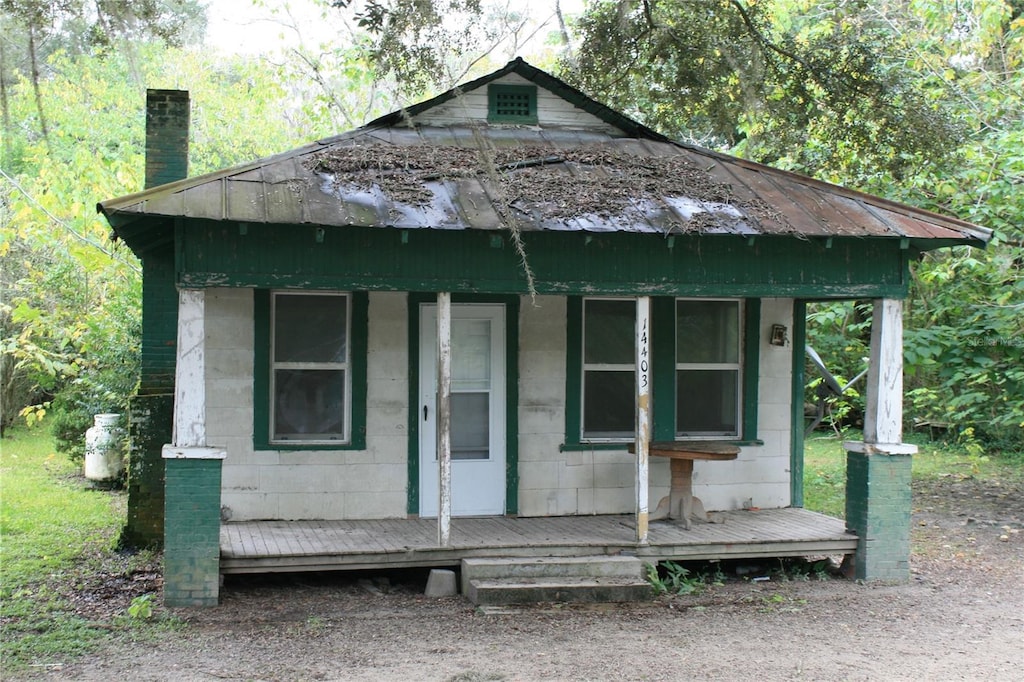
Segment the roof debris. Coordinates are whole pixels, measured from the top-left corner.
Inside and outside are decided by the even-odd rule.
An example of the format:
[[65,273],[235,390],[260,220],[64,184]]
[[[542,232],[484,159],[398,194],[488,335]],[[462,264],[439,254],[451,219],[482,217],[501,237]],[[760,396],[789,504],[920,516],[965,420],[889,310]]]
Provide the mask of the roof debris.
[[636,154],[602,145],[558,147],[529,144],[510,148],[486,149],[448,145],[429,145],[339,144],[307,158],[304,166],[315,172],[330,175],[336,188],[353,187],[366,191],[377,187],[392,201],[417,206],[429,206],[434,196],[427,183],[451,179],[476,178],[484,183],[498,207],[547,219],[570,219],[588,216],[613,217],[635,210],[642,211],[641,204],[662,203],[665,197],[681,197],[703,204],[734,208],[729,211],[701,212],[689,220],[677,216],[677,222],[689,222],[688,229],[702,231],[722,226],[716,223],[731,216],[733,221],[768,219],[779,222],[782,217],[763,200],[740,201],[731,188],[680,155],[653,156]]

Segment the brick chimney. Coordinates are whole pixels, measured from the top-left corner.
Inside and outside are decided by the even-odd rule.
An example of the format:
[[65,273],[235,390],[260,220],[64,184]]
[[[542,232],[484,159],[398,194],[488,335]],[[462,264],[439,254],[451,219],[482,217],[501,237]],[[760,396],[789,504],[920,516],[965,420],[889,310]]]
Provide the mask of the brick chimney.
[[188,174],[188,153],[190,102],[188,91],[148,89],[147,93],[146,112],[146,132],[145,189],[186,178]]

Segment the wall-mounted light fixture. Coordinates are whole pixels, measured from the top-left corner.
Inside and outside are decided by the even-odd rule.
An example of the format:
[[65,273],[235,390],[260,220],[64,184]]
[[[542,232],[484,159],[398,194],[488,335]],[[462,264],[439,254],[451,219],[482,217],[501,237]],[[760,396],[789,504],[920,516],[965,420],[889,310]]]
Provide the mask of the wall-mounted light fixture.
[[777,324],[772,324],[769,342],[771,345],[783,347],[787,345],[788,341],[787,334],[787,328],[785,325]]

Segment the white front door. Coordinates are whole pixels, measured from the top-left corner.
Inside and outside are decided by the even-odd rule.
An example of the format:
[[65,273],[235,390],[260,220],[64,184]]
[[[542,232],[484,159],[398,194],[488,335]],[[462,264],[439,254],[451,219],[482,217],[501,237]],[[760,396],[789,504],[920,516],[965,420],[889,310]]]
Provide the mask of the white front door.
[[[505,310],[502,304],[459,304],[451,305],[451,487],[453,516],[500,515],[504,513],[506,484],[505,416]],[[439,474],[437,454],[437,309],[435,304],[422,304],[420,312],[419,440],[420,462],[419,498],[421,517],[437,517],[439,505]]]

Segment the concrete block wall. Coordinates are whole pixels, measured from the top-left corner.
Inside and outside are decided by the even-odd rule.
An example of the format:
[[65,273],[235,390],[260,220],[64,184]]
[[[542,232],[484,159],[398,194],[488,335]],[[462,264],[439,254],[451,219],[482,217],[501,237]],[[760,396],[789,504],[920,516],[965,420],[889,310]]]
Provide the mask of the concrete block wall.
[[773,346],[768,342],[772,325],[781,324],[791,330],[793,325],[793,300],[788,298],[766,298],[761,301],[760,341],[758,395],[758,439],[764,444],[743,446],[737,460],[730,462],[694,462],[694,494],[701,499],[707,509],[722,510],[740,509],[748,504],[762,508],[779,508],[789,506],[791,499],[790,474],[790,445],[792,346]]
[[253,295],[250,289],[211,289],[207,291],[207,440],[228,450],[223,472],[223,503],[228,520],[397,518],[406,516],[407,484],[407,418],[405,410],[408,398],[407,317],[405,293],[370,293],[369,299],[367,425],[366,450],[253,450]]
[[859,580],[904,582],[909,579],[910,536],[912,503],[911,498],[911,456],[852,452],[847,452],[846,520],[848,528],[856,532],[860,541],[854,557],[854,575]]
[[[523,296],[520,309],[519,388],[519,512],[520,516],[577,515],[632,512],[635,508],[635,458],[625,450],[582,450],[560,451],[565,439],[566,322],[566,298],[557,296],[541,296],[533,300]],[[669,463],[651,460],[650,508],[668,492]]]
[[[211,289],[207,291],[208,443],[228,450],[223,472],[223,504],[229,520],[278,519],[400,518],[406,515],[408,474],[408,314],[406,293],[370,293],[366,450],[253,451],[253,294],[248,289]],[[521,299],[519,327],[519,514],[523,516],[628,513],[634,510],[634,458],[625,450],[560,450],[565,440],[566,300],[558,295]],[[769,346],[767,339],[771,324],[792,325],[792,300],[767,298],[762,305],[758,436],[765,444],[745,447],[736,462],[696,462],[695,491],[709,509],[736,509],[748,502],[763,509],[789,505],[790,348]],[[669,493],[669,461],[651,458],[649,508]]]
[[164,603],[174,607],[195,606],[213,606],[217,604],[219,593],[219,545],[222,459],[202,459],[170,458],[164,460],[166,468],[164,559]]

